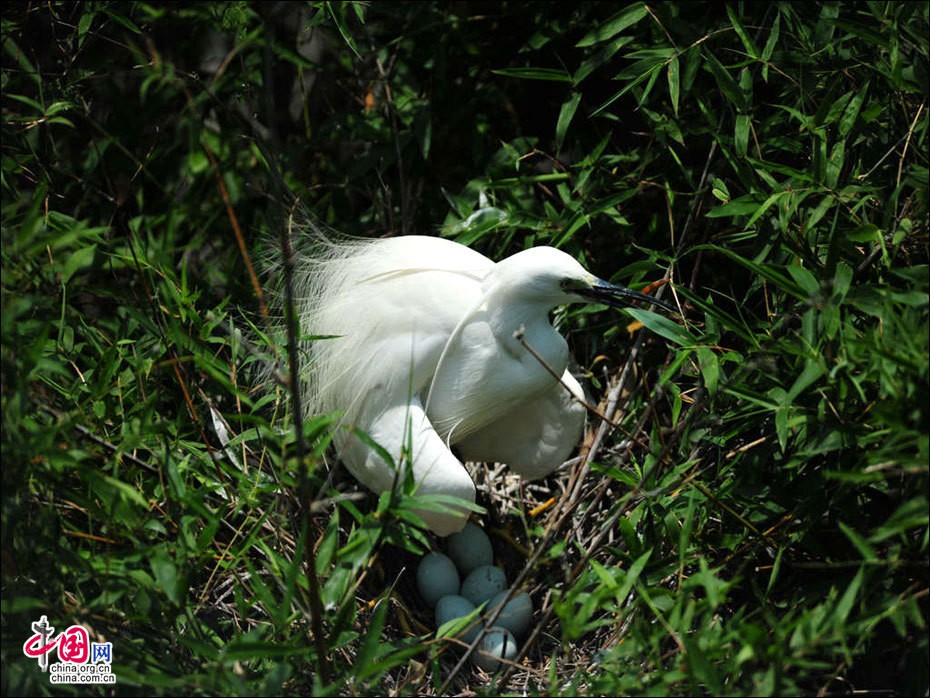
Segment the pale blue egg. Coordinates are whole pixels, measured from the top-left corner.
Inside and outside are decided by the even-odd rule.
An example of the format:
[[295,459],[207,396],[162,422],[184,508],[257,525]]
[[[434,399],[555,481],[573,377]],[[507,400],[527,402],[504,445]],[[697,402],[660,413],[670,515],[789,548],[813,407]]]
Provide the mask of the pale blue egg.
[[433,609],[440,599],[445,596],[458,594],[460,589],[460,582],[458,573],[454,564],[450,558],[443,554],[433,552],[424,556],[418,566],[416,578],[418,589],[423,599]]

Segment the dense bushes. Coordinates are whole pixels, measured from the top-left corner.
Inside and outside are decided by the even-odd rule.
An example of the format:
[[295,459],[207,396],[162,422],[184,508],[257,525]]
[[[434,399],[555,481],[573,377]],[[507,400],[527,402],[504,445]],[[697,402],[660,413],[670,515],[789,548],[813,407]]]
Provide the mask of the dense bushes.
[[[376,3],[20,4],[3,7],[2,136],[3,693],[52,692],[47,679],[19,649],[43,612],[59,627],[78,622],[112,645],[120,692],[200,693],[475,692],[788,694],[861,689],[925,695],[928,685],[928,162],[928,7],[926,3]],[[622,397],[614,436],[594,444],[591,472],[577,483],[566,473],[516,495],[478,469],[502,562],[526,577],[538,609],[535,638],[519,670],[495,684],[455,667],[455,652],[432,636],[404,569],[429,542],[408,520],[409,497],[357,498],[352,480],[326,478],[327,417],[307,419],[303,460],[277,403],[282,391],[254,379],[273,354],[246,262],[297,212],[356,235],[431,233],[454,237],[496,258],[533,244],[557,244],[602,276],[636,287],[668,277],[683,314],[679,325],[638,314],[648,328],[620,327],[617,314],[574,309],[560,315],[593,393]],[[296,492],[302,472],[316,495],[309,524],[313,555],[305,556]],[[314,605],[305,560],[315,560],[322,604]],[[557,505],[535,516],[529,510],[564,491]]]

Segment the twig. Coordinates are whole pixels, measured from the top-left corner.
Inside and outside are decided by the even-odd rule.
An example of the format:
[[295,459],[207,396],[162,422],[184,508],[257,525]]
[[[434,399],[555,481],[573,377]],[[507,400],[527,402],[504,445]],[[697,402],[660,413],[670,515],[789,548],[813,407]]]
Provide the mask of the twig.
[[[644,341],[644,335],[639,335],[631,350],[620,376],[609,394],[605,414],[606,420],[601,422],[591,446],[580,468],[574,472],[571,483],[553,511],[550,522],[558,515],[558,521],[550,524],[535,554],[527,563],[513,586],[517,587],[534,567],[541,554],[548,546],[556,531],[560,530],[573,510],[582,490],[582,484],[609,431],[623,389]],[[630,509],[639,496],[643,487],[659,466],[664,464],[663,459],[658,459],[641,478],[636,486],[623,496],[616,510],[600,529],[582,559],[569,575],[568,584],[573,583],[615,522]],[[710,166],[716,153],[717,143],[712,141],[704,168],[676,247],[676,256],[680,255],[688,238],[708,175]],[[551,618],[553,611],[551,607],[545,611],[518,653],[515,662],[520,662]],[[513,672],[513,666],[509,664],[493,688],[493,692],[500,693],[509,680]],[[676,440],[697,413],[696,403],[675,430]],[[633,433],[638,434],[653,411],[653,403],[658,395],[654,394],[652,400],[640,418],[639,423]],[[671,280],[674,268],[672,264],[667,268],[664,278]],[[453,672],[453,677],[464,661],[464,657]],[[656,297],[660,297],[664,286],[658,290]],[[452,676],[443,685],[443,690],[447,687]],[[592,508],[588,508],[583,517],[588,516]],[[724,121],[721,114],[718,130]],[[601,488],[606,488],[606,483],[602,483]]]
[[291,241],[293,213],[288,216],[288,225],[282,228],[281,237],[285,291],[285,319],[287,330],[287,344],[289,367],[289,380],[295,436],[295,445],[298,468],[300,515],[298,547],[303,545],[310,597],[310,619],[320,680],[324,686],[329,683],[329,669],[322,624],[322,607],[314,548],[310,541],[310,510],[313,499],[311,485],[307,469],[303,430],[302,404],[301,404],[297,339],[299,335],[299,320],[296,315],[294,302],[293,279],[294,253]]
[[614,427],[619,426],[614,423],[595,406],[574,394],[571,389],[564,381],[562,375],[558,374],[549,364],[528,342],[525,337],[525,327],[521,326],[520,329],[513,333],[513,337],[556,379],[558,383],[562,385],[572,398],[581,404],[590,412],[603,421],[609,422]]
[[258,301],[261,315],[267,326],[269,322],[269,316],[262,289],[247,249],[246,244],[226,187],[221,175],[216,159],[209,145],[204,142],[203,147],[211,164],[217,183],[218,188],[237,241],[241,256],[246,267],[253,290]]

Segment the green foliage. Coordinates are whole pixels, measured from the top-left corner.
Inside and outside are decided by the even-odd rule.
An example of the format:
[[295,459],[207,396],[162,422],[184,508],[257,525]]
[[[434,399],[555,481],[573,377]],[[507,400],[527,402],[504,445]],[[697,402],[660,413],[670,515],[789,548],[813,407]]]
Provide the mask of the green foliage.
[[[2,18],[2,591],[4,694],[51,694],[52,684],[20,650],[38,616],[87,627],[94,641],[111,641],[120,693],[311,694],[518,690],[455,666],[453,641],[438,638],[409,581],[416,556],[429,546],[408,492],[369,498],[325,462],[334,418],[307,414],[298,445],[273,374],[283,352],[270,340],[248,270],[249,259],[298,207],[347,234],[444,234],[496,257],[536,244],[561,246],[601,276],[638,288],[671,274],[663,298],[680,304],[680,319],[631,310],[639,330],[593,307],[559,315],[595,393],[624,380],[616,436],[600,447],[570,506],[536,517],[512,498],[487,497],[513,531],[495,541],[501,560],[523,565],[538,612],[519,690],[539,694],[791,694],[871,690],[923,695],[928,691],[928,464],[930,460],[930,259],[928,255],[928,7],[926,3],[308,3],[94,3],[13,5]],[[315,493],[306,516],[298,493]]]

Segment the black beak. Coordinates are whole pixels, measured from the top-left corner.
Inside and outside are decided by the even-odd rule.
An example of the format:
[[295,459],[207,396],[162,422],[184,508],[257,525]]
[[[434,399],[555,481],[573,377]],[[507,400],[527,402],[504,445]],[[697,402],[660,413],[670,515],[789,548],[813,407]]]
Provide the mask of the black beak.
[[658,306],[670,312],[677,314],[677,309],[671,305],[652,296],[648,295],[598,279],[590,288],[576,290],[575,293],[589,300],[619,308],[631,306],[636,301]]

